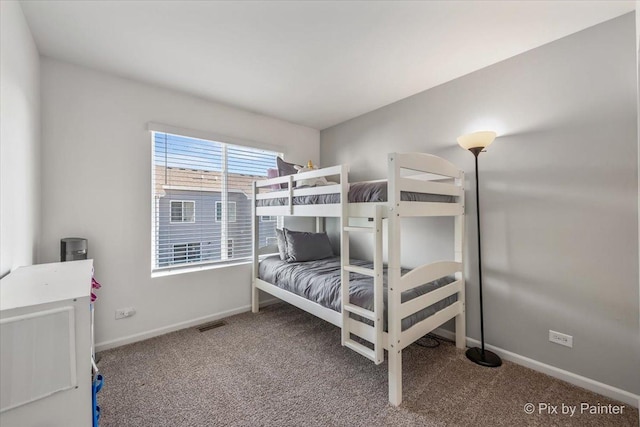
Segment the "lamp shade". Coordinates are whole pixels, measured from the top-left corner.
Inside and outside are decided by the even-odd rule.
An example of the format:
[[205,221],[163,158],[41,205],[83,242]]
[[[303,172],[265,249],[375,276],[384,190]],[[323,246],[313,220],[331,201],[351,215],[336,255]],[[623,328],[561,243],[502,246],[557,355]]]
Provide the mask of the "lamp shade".
[[479,131],[457,137],[457,141],[461,147],[468,150],[475,148],[481,148],[483,149],[487,147],[493,142],[496,137],[496,133],[492,131]]

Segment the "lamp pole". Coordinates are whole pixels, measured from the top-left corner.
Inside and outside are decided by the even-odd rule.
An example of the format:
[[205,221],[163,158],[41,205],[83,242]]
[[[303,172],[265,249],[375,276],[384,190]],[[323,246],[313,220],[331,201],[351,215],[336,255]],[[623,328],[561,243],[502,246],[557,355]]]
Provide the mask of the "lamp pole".
[[482,279],[481,231],[480,210],[479,182],[478,161],[478,157],[483,150],[490,144],[496,136],[494,132],[489,132],[485,131],[462,136],[458,140],[459,144],[464,148],[468,149],[474,155],[475,163],[476,208],[478,243],[478,277],[480,309],[481,348],[476,347],[470,348],[466,351],[467,358],[477,364],[487,367],[496,367],[501,366],[502,362],[499,356],[492,352],[485,349],[484,330],[483,298]]
[[482,275],[482,266],[481,243],[480,199],[479,194],[479,185],[478,162],[478,157],[483,148],[473,148],[469,150],[474,154],[475,164],[475,175],[476,197],[476,202],[478,245],[478,276],[479,290],[480,312],[481,342],[481,351],[484,355],[485,351],[483,309]]

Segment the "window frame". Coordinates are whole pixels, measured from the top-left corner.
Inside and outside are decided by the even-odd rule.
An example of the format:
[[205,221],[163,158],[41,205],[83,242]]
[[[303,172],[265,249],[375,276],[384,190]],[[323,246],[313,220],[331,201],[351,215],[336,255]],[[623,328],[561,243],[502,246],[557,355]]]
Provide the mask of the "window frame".
[[[227,213],[228,218],[227,223],[237,223],[237,205],[236,201],[228,201],[227,203],[228,215]],[[222,202],[223,201],[219,200],[215,202],[214,213],[214,218],[216,223],[220,223],[224,221],[222,221],[222,210],[220,210],[220,220],[218,214],[218,206],[222,207]],[[233,204],[233,220],[231,220],[231,211],[228,207]]]
[[[172,260],[171,265],[191,264],[203,261],[202,260],[202,242],[185,242],[183,243],[176,243],[172,244]],[[176,246],[184,246],[184,255],[185,259],[181,262],[176,262]],[[197,245],[197,259],[189,258],[194,256],[189,252],[193,251]]]
[[227,238],[227,258],[232,259],[233,259],[233,255],[235,250],[234,247],[234,238]]
[[[173,199],[169,201],[169,224],[192,224],[196,222],[196,200],[191,200]],[[173,221],[173,203],[181,203],[181,215],[182,221]],[[192,220],[188,221],[184,221],[185,215],[185,203],[193,203],[193,213]]]
[[[251,257],[246,258],[241,254],[242,258],[234,259],[209,259],[208,245],[206,241],[188,243],[200,243],[200,262],[189,262],[178,264],[165,264],[163,260],[168,258],[160,249],[167,243],[174,244],[161,236],[159,229],[162,220],[161,201],[164,196],[157,186],[162,184],[156,172],[156,165],[172,168],[172,166],[157,162],[158,144],[157,139],[159,134],[165,134],[169,137],[174,137],[201,140],[225,146],[225,150],[239,148],[241,153],[243,148],[249,152],[254,151],[268,158],[272,156],[283,158],[284,150],[283,146],[229,136],[207,131],[203,131],[173,126],[155,122],[147,122],[147,129],[150,133],[151,153],[151,174],[150,203],[151,231],[150,248],[151,254],[150,261],[150,272],[152,278],[161,277],[197,271],[222,268],[252,263]],[[194,212],[192,221],[185,222],[171,221],[171,206],[169,202],[169,220],[164,224],[190,224],[197,223],[203,214],[202,207],[198,216],[195,211],[199,208],[194,204]],[[235,210],[235,223],[241,221],[236,203]],[[228,243],[235,256],[235,240]],[[262,179],[262,173],[266,173],[266,171],[256,173],[254,179]],[[275,164],[265,168],[276,168]],[[228,213],[226,224],[230,224]],[[171,255],[173,258],[173,246],[171,246]],[[226,222],[218,221],[221,225]],[[221,240],[217,241],[223,246]]]
[[[272,236],[268,236],[265,238],[265,242],[267,246],[277,245],[277,237]],[[271,238],[271,243],[269,243],[270,241]]]

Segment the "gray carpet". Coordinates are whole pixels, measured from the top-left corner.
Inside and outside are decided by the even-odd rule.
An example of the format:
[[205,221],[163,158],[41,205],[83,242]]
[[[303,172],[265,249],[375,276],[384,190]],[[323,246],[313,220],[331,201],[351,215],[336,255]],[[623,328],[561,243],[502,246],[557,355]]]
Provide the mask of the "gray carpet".
[[540,426],[544,425],[609,426],[638,426],[638,410],[626,405],[621,415],[527,415],[523,409],[526,402],[577,405],[582,402],[605,405],[618,403],[604,397],[509,362],[497,369],[482,368],[467,360],[463,352],[446,343],[433,350],[413,345],[403,351],[404,403],[397,409],[388,404],[386,363],[378,366],[352,351],[340,346],[340,329],[289,305],[277,304],[264,309],[257,315],[246,313],[228,318],[226,326],[202,333],[192,328],[100,353],[99,367],[105,378],[105,385],[98,398],[102,411],[100,427],[121,426],[374,426]]

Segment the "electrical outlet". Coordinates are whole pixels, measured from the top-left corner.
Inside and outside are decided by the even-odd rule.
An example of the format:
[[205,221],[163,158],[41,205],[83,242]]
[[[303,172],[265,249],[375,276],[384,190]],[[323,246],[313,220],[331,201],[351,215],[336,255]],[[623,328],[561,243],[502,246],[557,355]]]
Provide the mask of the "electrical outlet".
[[549,341],[565,346],[572,348],[573,346],[573,336],[565,334],[551,330],[549,330]]
[[127,307],[127,308],[116,309],[115,314],[115,318],[116,320],[124,318],[133,316],[136,312],[135,308],[131,307]]

